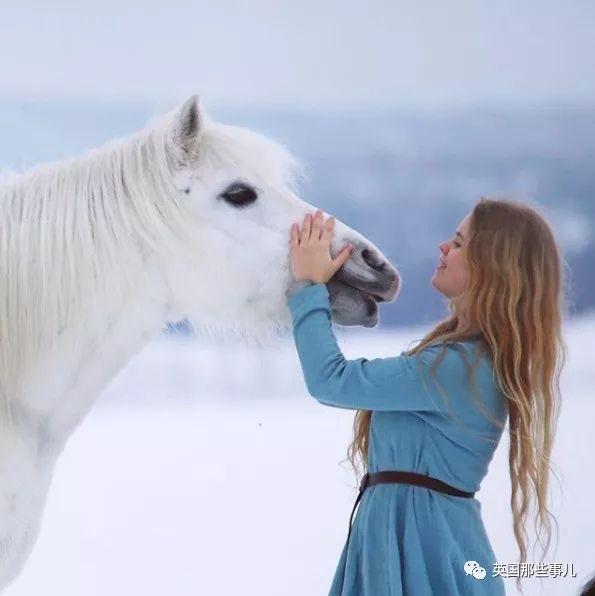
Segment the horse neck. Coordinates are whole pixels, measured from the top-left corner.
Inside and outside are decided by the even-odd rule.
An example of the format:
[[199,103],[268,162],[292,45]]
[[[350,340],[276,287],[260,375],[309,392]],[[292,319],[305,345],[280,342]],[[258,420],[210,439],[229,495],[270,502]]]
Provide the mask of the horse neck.
[[165,256],[157,252],[163,247],[164,253],[173,246],[171,229],[163,222],[168,209],[160,205],[157,193],[168,189],[166,182],[158,177],[165,164],[159,162],[151,172],[145,166],[156,162],[151,152],[159,142],[158,138],[149,138],[25,175],[6,191],[0,206],[3,214],[0,262],[2,278],[9,281],[0,286],[0,297],[6,308],[0,310],[0,327],[6,341],[0,343],[0,366],[4,373],[0,385],[0,412],[10,412],[10,403],[16,400],[27,415],[50,426],[69,429],[80,421],[101,389],[127,360],[164,322],[167,297],[163,288],[161,271]]

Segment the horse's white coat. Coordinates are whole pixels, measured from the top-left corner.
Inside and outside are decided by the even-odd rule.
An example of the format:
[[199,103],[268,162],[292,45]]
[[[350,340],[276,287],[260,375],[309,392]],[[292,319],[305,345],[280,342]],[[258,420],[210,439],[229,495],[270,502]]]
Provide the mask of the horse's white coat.
[[[0,193],[0,590],[17,575],[35,543],[55,462],[71,434],[109,381],[143,345],[160,332],[165,322],[187,316],[194,325],[216,334],[232,333],[255,339],[267,337],[290,324],[284,292],[289,282],[288,243],[290,225],[314,209],[296,196],[292,185],[297,164],[282,147],[250,131],[210,121],[194,98],[137,134],[75,158],[4,178]],[[259,200],[244,209],[231,206],[218,196],[230,183],[240,180],[258,189]],[[357,233],[337,221],[333,251],[337,251],[347,241],[366,247],[383,259],[377,248]],[[351,274],[368,283],[379,276],[353,257]]]

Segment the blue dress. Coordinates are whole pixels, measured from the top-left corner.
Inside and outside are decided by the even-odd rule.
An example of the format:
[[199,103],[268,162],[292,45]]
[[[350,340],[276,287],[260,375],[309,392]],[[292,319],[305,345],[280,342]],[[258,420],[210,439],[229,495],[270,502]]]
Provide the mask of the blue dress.
[[[477,492],[502,434],[502,427],[487,418],[486,414],[503,426],[507,417],[506,402],[493,377],[491,362],[486,355],[481,355],[476,374],[476,393],[485,414],[478,409],[466,381],[467,375],[463,352],[472,363],[473,340],[449,344],[435,375],[448,397],[446,403],[430,377],[428,366],[440,351],[440,343],[429,345],[416,356],[401,355],[385,358],[345,360],[332,329],[328,290],[324,284],[313,284],[288,296],[288,305],[292,315],[294,339],[309,393],[323,405],[356,410],[372,410],[369,441],[368,472],[399,469],[428,474],[464,491]],[[422,487],[403,484],[379,484],[366,489],[355,516],[348,546],[343,548],[328,596],[392,596],[503,595],[505,591],[502,577],[493,575],[494,554],[481,517],[481,505],[478,499],[452,496]]]

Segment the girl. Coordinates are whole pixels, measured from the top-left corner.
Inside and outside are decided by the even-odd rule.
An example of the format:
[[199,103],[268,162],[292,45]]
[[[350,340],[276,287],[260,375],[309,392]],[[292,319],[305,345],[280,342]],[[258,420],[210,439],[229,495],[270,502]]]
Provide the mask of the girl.
[[432,285],[448,299],[449,314],[412,349],[389,358],[345,360],[332,331],[327,282],[349,257],[349,246],[333,259],[330,254],[334,218],[324,222],[321,211],[292,226],[290,262],[294,281],[288,290],[288,303],[293,319],[293,333],[308,392],[324,405],[355,410],[354,438],[346,454],[355,468],[358,459],[366,469],[356,504],[361,503],[339,560],[329,596],[360,596],[505,594],[504,585],[482,520],[480,503],[475,497],[508,420],[510,445],[509,456],[513,526],[522,561],[526,561],[527,537],[525,523],[532,500],[536,507],[536,526],[545,533],[544,557],[551,540],[550,512],[547,503],[550,457],[559,404],[559,376],[567,352],[561,336],[562,284],[561,258],[550,227],[534,209],[510,201],[481,199],[461,222],[452,238],[440,244],[440,263],[432,277]]

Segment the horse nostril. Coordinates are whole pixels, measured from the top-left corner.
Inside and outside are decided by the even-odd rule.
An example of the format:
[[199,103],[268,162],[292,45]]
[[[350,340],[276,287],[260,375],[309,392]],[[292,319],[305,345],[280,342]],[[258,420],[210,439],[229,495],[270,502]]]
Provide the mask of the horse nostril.
[[365,263],[375,270],[381,271],[385,268],[385,263],[378,258],[377,254],[373,251],[366,248],[362,250],[361,255]]

